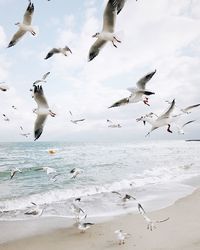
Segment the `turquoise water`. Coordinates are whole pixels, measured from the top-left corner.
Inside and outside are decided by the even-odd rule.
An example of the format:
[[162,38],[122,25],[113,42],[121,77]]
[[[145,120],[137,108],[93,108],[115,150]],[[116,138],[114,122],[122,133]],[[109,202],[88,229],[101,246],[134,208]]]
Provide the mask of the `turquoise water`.
[[[81,206],[91,215],[101,215],[126,212],[137,209],[134,201],[128,202],[124,205],[119,197],[111,192],[118,191],[131,194],[151,208],[155,207],[159,204],[163,205],[173,201],[179,197],[191,192],[193,188],[190,184],[185,184],[187,180],[200,175],[200,150],[199,143],[180,141],[139,141],[131,143],[64,143],[52,142],[0,143],[0,210],[5,213],[0,213],[0,218],[4,220],[9,219],[27,219],[24,213],[33,201],[44,208],[43,216],[71,216],[70,205],[74,198],[78,197],[82,197],[82,201]],[[45,171],[39,170],[43,167],[50,167],[55,169],[58,176],[53,180],[47,175]],[[83,172],[74,179],[71,179],[70,170],[75,167],[83,169]],[[16,167],[23,171],[16,174],[12,180],[10,180],[10,171]],[[57,154],[51,155],[48,153],[48,149],[55,149]]]

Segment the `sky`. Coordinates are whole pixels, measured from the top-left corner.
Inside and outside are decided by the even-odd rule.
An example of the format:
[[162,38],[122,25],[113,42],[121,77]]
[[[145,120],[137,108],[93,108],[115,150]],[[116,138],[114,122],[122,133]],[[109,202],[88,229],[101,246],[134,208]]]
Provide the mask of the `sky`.
[[[117,17],[115,31],[123,42],[116,48],[109,42],[94,60],[88,62],[88,54],[90,47],[96,39],[91,36],[102,30],[102,18],[105,5],[108,1],[92,0],[77,0],[73,1],[59,0],[33,0],[35,10],[32,23],[37,33],[36,38],[27,33],[14,47],[6,48],[17,28],[14,23],[21,21],[28,4],[28,0],[0,0],[0,82],[5,81],[10,87],[9,91],[0,93],[0,141],[33,141],[33,129],[36,116],[33,111],[37,106],[29,91],[34,81],[41,78],[44,73],[51,72],[46,82],[43,86],[45,95],[52,110],[58,114],[55,118],[48,117],[43,133],[38,141],[67,141],[71,142],[98,141],[131,141],[141,139],[149,140],[162,139],[184,139],[199,138],[199,107],[190,114],[175,122],[180,125],[193,118],[197,121],[185,128],[185,135],[178,135],[174,125],[173,134],[166,133],[166,128],[161,128],[153,132],[149,138],[145,138],[145,134],[150,130],[150,125],[143,126],[141,122],[136,122],[136,118],[151,112],[158,114],[162,113],[169,107],[165,100],[171,100],[175,98],[177,107],[184,108],[193,104],[200,103],[200,44],[200,0],[127,0],[126,4],[121,12]],[[151,106],[149,107],[140,102],[113,109],[107,109],[110,105],[122,98],[130,96],[126,88],[133,87],[142,76],[156,69],[157,71],[146,87],[155,93],[149,100]],[[72,50],[72,54],[67,57],[59,54],[47,60],[43,59],[52,47],[62,47],[66,45]],[[85,122],[75,125],[70,122],[69,109],[73,114],[75,119],[86,118]],[[121,124],[122,128],[118,129],[108,129],[107,119]],[[21,136],[20,126],[32,134],[28,139]],[[10,118],[10,122],[5,122],[2,118],[3,112]],[[18,110],[12,110],[12,105],[16,106]]]

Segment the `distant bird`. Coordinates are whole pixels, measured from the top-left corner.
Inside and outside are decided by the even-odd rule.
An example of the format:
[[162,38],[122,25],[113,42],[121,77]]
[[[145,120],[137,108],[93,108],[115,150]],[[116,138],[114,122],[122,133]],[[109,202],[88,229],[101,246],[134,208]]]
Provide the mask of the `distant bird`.
[[30,203],[35,207],[28,210],[28,211],[23,214],[28,215],[34,215],[35,216],[36,215],[41,216],[44,210],[44,208],[40,208],[40,206],[33,202]]
[[15,168],[11,170],[10,175],[10,180],[14,178],[13,177],[17,174],[15,173],[22,173],[22,171],[20,169],[16,168]]
[[[27,137],[31,134],[29,133],[21,133],[20,135],[25,136],[23,137],[29,138]],[[20,130],[23,131],[24,131],[23,127],[21,126],[20,125]]]
[[111,120],[107,119],[107,123],[111,124],[107,126],[110,128],[121,128],[121,125],[119,124],[114,124]]
[[55,54],[61,53],[62,54],[65,56],[68,56],[68,52],[70,52],[72,55],[72,53],[71,49],[67,46],[63,47],[65,48],[54,48],[50,50],[44,59],[46,60],[47,59],[51,57]]
[[122,195],[122,194],[116,191],[112,191],[112,193],[119,195],[120,198],[122,198],[122,201],[125,202],[132,199],[135,200],[136,200],[136,198],[128,194],[126,194]]
[[10,120],[4,113],[3,116],[4,117],[3,120],[9,122]]
[[91,37],[97,38],[96,42],[92,45],[89,51],[89,55],[88,60],[89,61],[93,60],[99,53],[100,51],[108,41],[112,42],[113,46],[117,48],[117,44],[116,46],[115,42],[121,43],[121,42],[117,37],[115,33],[114,33],[117,14],[119,14],[124,6],[125,2],[125,0],[109,0],[104,11],[103,18],[103,27],[101,32],[98,32]]
[[144,104],[150,106],[148,102],[149,98],[145,96],[147,95],[151,95],[155,94],[154,92],[147,90],[146,89],[146,85],[149,80],[153,77],[156,72],[156,70],[150,73],[149,73],[143,77],[136,83],[137,87],[138,88],[128,88],[128,91],[132,92],[130,93],[132,94],[128,97],[122,99],[116,102],[108,108],[110,108],[117,107],[131,103],[136,103],[142,101],[143,101]]
[[139,212],[143,217],[147,223],[147,229],[151,231],[156,228],[156,223],[161,223],[166,221],[169,220],[169,217],[163,220],[155,221],[153,221],[147,216],[145,211],[140,203],[138,203],[138,208]]
[[5,84],[5,82],[0,82],[0,90],[4,92],[5,92],[9,89],[8,85]]
[[71,175],[72,173],[71,179],[75,179],[77,176],[83,172],[83,170],[79,168],[73,168],[70,172]]
[[181,109],[182,112],[186,114],[190,114],[191,113],[190,109],[191,110],[195,108],[200,106],[200,104],[194,104],[196,105],[192,105],[187,107],[183,109]]
[[15,33],[10,42],[8,46],[8,48],[13,46],[23,37],[26,32],[30,32],[34,37],[36,34],[36,33],[31,25],[33,13],[34,13],[34,7],[33,2],[32,4],[30,0],[26,11],[24,15],[23,23],[16,22],[18,23],[14,24],[17,25],[19,28],[17,32]]
[[[72,119],[70,121],[75,124],[78,124],[80,122],[85,121],[85,118],[81,118],[83,119]],[[70,114],[72,118],[73,118],[73,115],[71,111],[69,111]]]
[[44,74],[42,78],[43,79],[37,80],[33,83],[33,86],[39,83],[46,83],[47,82],[46,79],[50,73],[51,72],[48,72]]
[[94,226],[94,223],[84,222],[79,222],[78,227],[78,229],[82,232],[80,233],[85,233],[85,231],[91,227],[93,224]]
[[18,110],[17,109],[13,104],[12,107],[14,110]]
[[172,120],[172,113],[174,109],[175,105],[175,100],[173,100],[171,104],[165,113],[159,116],[155,119],[154,119],[151,117],[143,116],[135,120],[138,121],[136,122],[141,121],[150,123],[152,127],[150,131],[148,132],[146,136],[150,135],[150,133],[154,130],[158,129],[158,128],[163,126],[167,126],[167,131],[171,133],[173,132],[170,129],[171,125],[170,124]]
[[184,134],[184,132],[183,128],[187,125],[192,123],[196,121],[195,120],[191,120],[185,123],[181,126],[180,126],[176,124],[176,125],[178,129],[178,133],[180,134]]
[[37,114],[37,118],[35,122],[34,129],[34,136],[36,141],[41,135],[43,131],[44,125],[48,115],[50,115],[55,118],[56,114],[52,112],[49,108],[49,106],[45,97],[44,94],[42,86],[40,86],[34,85],[34,98],[38,106],[38,108],[34,110],[35,111],[33,112]]
[[117,238],[119,243],[119,245],[124,244],[125,244],[125,239],[129,236],[131,235],[127,233],[126,233],[121,230],[117,230],[113,233],[117,234]]

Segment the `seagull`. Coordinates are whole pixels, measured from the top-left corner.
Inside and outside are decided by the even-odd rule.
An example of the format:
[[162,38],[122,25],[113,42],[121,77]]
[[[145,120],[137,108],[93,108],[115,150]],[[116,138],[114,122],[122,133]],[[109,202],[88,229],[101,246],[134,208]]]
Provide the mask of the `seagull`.
[[57,172],[56,169],[49,167],[43,167],[42,170],[46,171],[47,176],[48,175],[52,175],[50,174],[55,173]]
[[[29,138],[27,137],[31,134],[29,133],[21,133],[21,135],[27,138]],[[24,131],[23,127],[21,125],[20,127],[21,131]]]
[[120,196],[121,199],[122,197],[122,201],[125,202],[131,199],[136,200],[136,198],[128,194],[123,195],[120,193],[116,191],[113,191],[111,192]]
[[156,70],[150,73],[149,73],[137,81],[136,86],[137,84],[137,88],[128,88],[128,91],[132,92],[130,93],[132,94],[128,97],[122,99],[116,102],[108,108],[118,107],[130,103],[136,103],[142,101],[145,103],[143,104],[150,106],[148,102],[149,98],[143,96],[148,95],[156,94],[154,92],[146,90],[146,83],[153,77],[156,72]]
[[11,120],[4,114],[3,113],[4,121],[10,122],[9,121]]
[[200,106],[200,104],[194,104],[196,105],[192,105],[187,107],[183,109],[181,109],[182,112],[186,114],[190,114],[192,112],[190,110],[192,109]]
[[180,134],[184,134],[184,132],[183,128],[187,125],[191,123],[195,122],[195,120],[191,120],[187,122],[182,125],[183,126],[176,125],[178,129],[178,133]]
[[31,27],[32,18],[34,11],[34,7],[33,3],[29,0],[29,4],[24,15],[23,23],[16,22],[18,23],[14,24],[17,25],[19,28],[17,32],[15,33],[10,42],[8,46],[8,48],[14,46],[23,36],[26,32],[30,32],[34,37],[36,34],[35,30],[34,32],[32,25]]
[[117,234],[117,238],[119,242],[119,245],[124,244],[125,244],[125,239],[128,238],[126,237],[131,235],[129,234],[124,232],[120,229],[121,230],[117,230],[113,233]]
[[43,131],[44,125],[48,115],[50,115],[55,118],[56,114],[52,112],[49,108],[47,101],[44,95],[42,86],[39,86],[35,85],[34,88],[34,98],[38,106],[38,108],[33,111],[33,112],[37,114],[37,118],[35,122],[34,129],[34,135],[35,139],[33,140],[37,140],[41,135]]
[[83,172],[83,170],[79,168],[73,168],[70,172],[72,175],[71,179],[75,179],[77,176]]
[[37,80],[33,83],[33,86],[39,83],[44,83],[42,82],[46,83],[46,79],[50,73],[51,72],[46,72],[48,73],[45,73],[42,78],[43,79]]
[[12,107],[14,110],[18,110],[17,109],[13,104]]
[[40,208],[40,206],[33,202],[30,203],[35,207],[31,209],[30,209],[26,212],[23,214],[28,215],[36,215],[41,216],[44,210],[44,208]]
[[70,52],[72,55],[72,53],[71,49],[67,46],[63,47],[65,48],[54,48],[50,50],[44,59],[46,60],[51,57],[55,54],[61,53],[62,54],[65,56],[68,56],[68,52]]
[[[78,223],[80,222],[81,218],[85,217],[85,219],[87,215],[86,214],[83,209],[73,202],[70,207],[70,210],[74,213],[77,224]],[[80,215],[83,214],[83,216]]]
[[79,222],[78,225],[78,229],[82,232],[80,233],[85,233],[85,231],[91,227],[93,224],[94,226],[94,223],[84,222]]
[[13,179],[13,178],[17,172],[22,173],[22,171],[20,169],[16,168],[15,168],[11,170],[10,175],[10,180]]
[[[70,120],[72,123],[77,124],[80,122],[85,121],[85,119],[83,118],[81,119],[77,119],[73,120],[75,119]],[[70,114],[73,118],[73,115],[71,111],[69,111]]]
[[147,216],[145,211],[140,203],[138,203],[138,208],[139,212],[143,217],[147,223],[147,229],[151,231],[156,228],[155,224],[157,223],[161,223],[166,221],[169,220],[169,217],[163,220],[155,221],[153,221]]
[[0,82],[0,90],[4,92],[5,92],[9,89],[8,85],[3,84],[6,82]]
[[111,120],[107,119],[107,123],[111,124],[107,126],[110,128],[121,128],[121,125],[119,124],[113,124],[113,122]]
[[154,130],[159,128],[160,127],[164,126],[168,126],[167,129],[168,132],[172,133],[172,131],[170,129],[171,125],[170,124],[172,119],[171,115],[174,109],[175,105],[175,99],[174,99],[169,107],[165,113],[159,116],[155,119],[154,119],[151,117],[143,116],[135,120],[137,121],[141,121],[150,123],[152,126],[151,130],[148,132],[146,136],[150,135],[150,133]]
[[118,15],[124,6],[125,2],[125,0],[109,0],[104,11],[103,18],[103,28],[101,32],[102,33],[98,32],[91,37],[96,38],[98,38],[97,39],[93,45],[91,47],[89,51],[89,56],[88,61],[90,61],[94,59],[99,53],[100,51],[107,42],[107,41],[111,41],[113,45],[113,46],[117,48],[117,44],[116,46],[115,42],[121,43],[121,41],[117,39],[116,35],[114,32],[116,19],[117,13]]

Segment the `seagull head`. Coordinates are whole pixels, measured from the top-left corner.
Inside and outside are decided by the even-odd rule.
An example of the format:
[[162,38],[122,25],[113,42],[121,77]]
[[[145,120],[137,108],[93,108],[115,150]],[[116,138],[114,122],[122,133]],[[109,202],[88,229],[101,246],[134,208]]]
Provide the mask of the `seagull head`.
[[95,38],[98,38],[100,34],[98,31],[97,33],[96,33],[91,37]]

